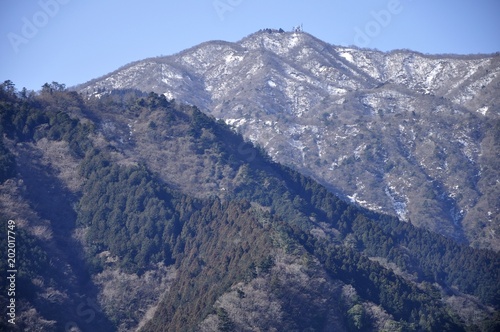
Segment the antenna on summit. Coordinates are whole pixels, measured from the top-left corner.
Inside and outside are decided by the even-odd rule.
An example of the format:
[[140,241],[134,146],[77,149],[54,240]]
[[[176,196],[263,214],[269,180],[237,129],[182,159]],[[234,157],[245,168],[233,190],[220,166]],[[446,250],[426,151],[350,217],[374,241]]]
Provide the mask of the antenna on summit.
[[292,29],[293,32],[303,32],[303,24],[299,24],[301,25],[296,26],[295,25]]

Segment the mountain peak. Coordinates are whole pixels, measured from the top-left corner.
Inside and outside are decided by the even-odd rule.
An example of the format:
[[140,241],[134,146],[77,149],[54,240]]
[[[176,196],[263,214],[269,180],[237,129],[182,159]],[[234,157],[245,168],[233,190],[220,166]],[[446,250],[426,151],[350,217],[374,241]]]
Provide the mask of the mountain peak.
[[314,37],[311,35],[303,31],[298,29],[294,31],[285,31],[282,29],[263,29],[250,35],[241,40],[239,44],[249,49],[266,49],[280,54],[287,50],[290,50],[297,47],[302,46],[312,41]]
[[[273,159],[311,175],[334,192],[367,208],[399,216],[453,238],[470,242],[477,246],[500,250],[500,231],[494,222],[500,211],[500,204],[490,204],[498,195],[495,188],[487,185],[483,169],[493,169],[498,156],[482,154],[481,151],[495,151],[493,122],[500,118],[498,87],[500,83],[500,63],[495,56],[427,56],[407,50],[387,53],[350,47],[333,46],[305,32],[296,30],[263,29],[235,43],[217,41],[207,42],[159,61],[140,61],[105,77],[78,87],[80,91],[93,94],[125,87],[163,94],[168,98],[198,106],[202,110],[231,124],[248,139],[264,147]],[[496,173],[487,176],[495,179]]]

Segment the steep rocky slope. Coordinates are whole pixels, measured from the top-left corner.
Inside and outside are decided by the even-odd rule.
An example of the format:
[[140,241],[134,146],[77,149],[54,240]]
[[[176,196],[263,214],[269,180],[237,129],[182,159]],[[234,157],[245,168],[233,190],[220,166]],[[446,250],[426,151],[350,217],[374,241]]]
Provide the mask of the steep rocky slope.
[[402,219],[474,246],[500,250],[500,185],[499,181],[500,107],[500,56],[496,55],[426,55],[406,50],[384,53],[379,51],[329,45],[304,32],[285,33],[267,29],[249,36],[236,43],[217,41],[205,43],[172,56],[148,59],[130,64],[108,75],[77,87],[78,91],[88,95],[98,95],[119,88],[132,88],[164,94],[168,98],[196,105],[206,112],[223,120],[256,144],[262,147],[276,160],[311,176],[345,199],[376,211],[393,214]]

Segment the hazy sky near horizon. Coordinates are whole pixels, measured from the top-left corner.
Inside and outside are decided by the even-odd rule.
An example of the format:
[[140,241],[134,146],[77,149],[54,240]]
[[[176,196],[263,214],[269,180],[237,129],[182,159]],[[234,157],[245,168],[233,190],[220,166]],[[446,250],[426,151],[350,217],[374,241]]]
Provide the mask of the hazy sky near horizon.
[[500,52],[500,0],[285,0],[146,0],[142,1],[122,0],[0,0],[0,81],[11,79],[19,90],[24,87],[38,91],[45,82],[55,81],[71,86],[102,76],[130,62],[156,56],[173,54],[205,41],[216,40],[237,41],[262,28],[282,28],[287,31],[302,23],[305,31],[331,44],[346,46],[353,45],[386,51],[405,48],[429,54],[448,53],[467,54]]

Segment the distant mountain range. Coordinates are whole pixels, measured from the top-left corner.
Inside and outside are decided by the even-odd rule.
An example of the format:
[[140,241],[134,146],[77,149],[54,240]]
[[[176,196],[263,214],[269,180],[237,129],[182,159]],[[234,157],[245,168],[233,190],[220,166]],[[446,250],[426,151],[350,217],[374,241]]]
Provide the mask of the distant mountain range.
[[[280,30],[265,29],[234,43],[219,41],[208,42],[171,56],[147,59],[129,64],[112,73],[75,88],[86,96],[101,96],[115,89],[136,89],[165,95],[167,99],[198,106],[203,112],[223,120],[246,138],[264,149],[273,159],[312,177],[342,198],[372,210],[389,214],[472,246],[500,251],[500,156],[500,55],[427,55],[405,50],[388,52],[330,45],[304,32],[284,32]],[[207,192],[195,192],[195,196],[205,196]]]

